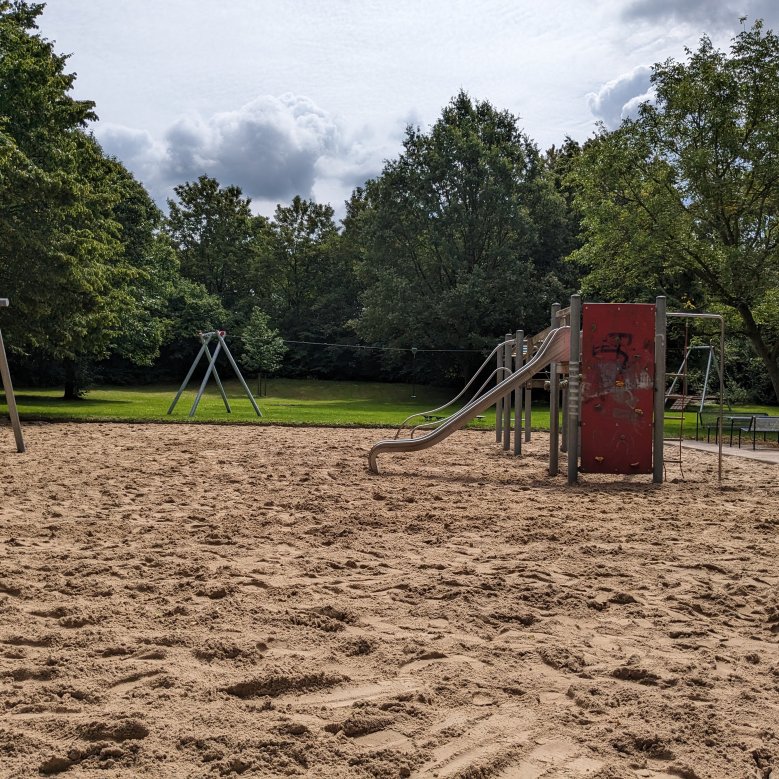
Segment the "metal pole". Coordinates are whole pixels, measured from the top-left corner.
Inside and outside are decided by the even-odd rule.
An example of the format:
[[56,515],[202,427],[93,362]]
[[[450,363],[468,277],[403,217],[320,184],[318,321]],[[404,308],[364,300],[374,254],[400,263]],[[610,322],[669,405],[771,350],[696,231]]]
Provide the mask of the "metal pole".
[[183,382],[176,395],[167,412],[169,416],[174,409],[177,403],[189,382],[194,371],[206,348],[206,342],[202,333],[199,336],[202,343],[201,348],[191,366]]
[[416,399],[415,388],[415,381],[416,377],[415,370],[415,364],[418,347],[411,347],[412,357],[412,399]]
[[231,413],[231,410],[227,395],[220,379],[216,365],[216,359],[220,346],[226,347],[226,345],[219,337],[219,331],[217,331],[213,334],[209,334],[209,342],[212,335],[216,335],[221,342],[222,343],[217,344],[217,348],[212,356],[209,348],[207,348],[207,353],[209,357],[209,361],[213,367],[213,374],[219,391],[226,409],[227,413]]
[[254,398],[239,369],[224,339],[224,335],[219,331],[217,335],[224,349],[225,354],[237,377],[250,401],[253,408],[258,416],[262,417],[261,411],[257,405]]
[[[558,454],[559,436],[559,410],[558,406],[559,396],[559,381],[557,371],[557,363],[550,363],[550,441],[549,464],[549,475],[554,476],[558,474],[559,470],[559,458]],[[553,303],[551,309],[551,327],[558,327],[557,315],[561,307],[559,303]]]
[[[8,365],[1,330],[0,332],[0,377],[4,391],[10,419],[16,442],[17,452],[21,453],[25,453],[25,446],[19,417],[12,385],[9,366]],[[7,305],[7,299],[1,299],[1,301],[5,301],[5,305]]]
[[[512,392],[508,391],[504,397],[503,449],[507,451],[511,448],[511,400]],[[511,356],[512,346],[512,337],[510,333],[506,333],[504,349],[504,364],[507,369],[506,377],[510,373],[512,366],[512,360]]]
[[[521,434],[522,422],[522,391],[521,387],[517,387],[514,393],[514,455],[520,455],[522,448],[522,438]],[[515,354],[514,367],[515,371],[519,371],[522,367],[524,363],[524,332],[521,330],[517,330],[515,336]]]
[[720,378],[719,413],[718,425],[719,431],[718,462],[718,483],[721,484],[722,480],[723,417],[724,409],[724,392],[725,388],[724,381],[724,354],[725,328],[724,317],[720,316],[720,361],[719,374]]
[[219,376],[216,366],[214,366],[213,374],[219,391],[225,405],[227,413],[231,413],[231,409],[229,403],[226,392]]
[[214,368],[216,358],[221,348],[221,343],[218,343],[212,356],[210,350],[206,350],[209,354],[209,366],[205,374],[188,415],[190,417],[194,416],[206,386],[211,373]]
[[575,485],[578,481],[579,437],[580,374],[581,295],[572,295],[570,306],[570,351],[568,395],[568,485]]
[[701,398],[698,411],[699,415],[704,409],[708,387],[713,355],[713,347],[709,346],[706,368],[705,372],[703,390],[701,394]]
[[530,442],[531,440],[532,394],[532,380],[529,380],[525,386],[524,399],[524,414],[525,418],[524,433],[525,442]]
[[[496,437],[496,443],[500,443],[502,439],[503,404],[503,397],[496,398],[495,411]],[[496,354],[496,385],[502,381],[503,375],[502,366],[503,368],[504,350],[499,344]]]
[[666,332],[667,328],[666,301],[666,296],[657,296],[656,301],[655,332],[655,383],[654,406],[653,451],[653,482],[659,484],[663,482],[664,472],[663,462],[665,397],[666,371]]

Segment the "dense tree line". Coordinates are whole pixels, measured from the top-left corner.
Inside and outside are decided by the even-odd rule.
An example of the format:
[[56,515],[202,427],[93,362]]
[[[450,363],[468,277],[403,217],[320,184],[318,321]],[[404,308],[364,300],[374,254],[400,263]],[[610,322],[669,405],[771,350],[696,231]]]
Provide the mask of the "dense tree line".
[[652,77],[656,100],[642,104],[637,119],[627,120],[614,133],[603,130],[588,145],[573,173],[576,191],[575,202],[582,215],[585,241],[573,256],[587,272],[583,289],[617,299],[646,298],[661,289],[673,300],[722,312],[728,319],[730,333],[747,338],[772,386],[774,398],[779,400],[779,38],[759,23],[735,37],[729,56],[715,49],[706,37],[685,64],[669,61],[655,66]]
[[[779,396],[779,257],[777,246],[779,195],[779,41],[758,24],[736,37],[729,55],[715,50],[706,38],[686,63],[666,62],[653,68],[654,99],[612,133],[603,128],[582,146],[571,140],[542,153],[520,128],[518,117],[460,92],[429,129],[408,127],[400,154],[352,194],[340,224],[330,206],[297,196],[268,218],[255,214],[239,187],[204,176],[176,187],[164,213],[121,162],[105,154],[86,126],[96,118],[93,103],[70,98],[75,75],[67,73],[67,61],[36,30],[42,4],[0,0],[0,294],[12,298],[12,309],[0,310],[0,320],[21,382],[61,383],[67,396],[78,396],[92,381],[154,381],[180,378],[197,350],[196,332],[219,327],[227,329],[233,350],[251,372],[280,371],[289,376],[398,378],[459,382],[504,333],[520,328],[532,333],[546,326],[550,304],[582,289],[591,299],[649,301],[661,293],[680,305],[725,312],[735,334],[730,351],[741,356],[739,381],[762,397]],[[744,375],[747,341],[752,347],[752,375]],[[425,351],[425,359],[411,360],[411,346]]]

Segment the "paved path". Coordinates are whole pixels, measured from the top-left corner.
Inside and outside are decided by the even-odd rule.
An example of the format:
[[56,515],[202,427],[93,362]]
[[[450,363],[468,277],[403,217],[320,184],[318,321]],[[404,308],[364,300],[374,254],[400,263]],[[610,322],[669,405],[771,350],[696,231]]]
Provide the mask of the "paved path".
[[[750,446],[739,448],[736,446],[723,445],[723,455],[734,456],[738,456],[779,465],[779,448],[758,448],[753,451]],[[684,448],[695,449],[710,452],[717,454],[718,450],[718,445],[714,443],[709,443],[690,440],[685,440],[681,443]]]

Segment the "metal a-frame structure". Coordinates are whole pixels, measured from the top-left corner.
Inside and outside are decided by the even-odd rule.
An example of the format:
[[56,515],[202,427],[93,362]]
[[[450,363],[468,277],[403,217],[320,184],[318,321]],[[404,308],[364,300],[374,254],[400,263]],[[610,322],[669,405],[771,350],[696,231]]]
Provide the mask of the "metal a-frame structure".
[[[216,369],[216,361],[219,354],[223,351],[250,401],[257,415],[261,417],[261,412],[232,355],[225,341],[226,332],[222,330],[197,333],[201,343],[201,347],[180,388],[167,412],[170,416],[188,384],[201,358],[206,354],[209,365],[203,378],[188,416],[193,418],[212,372],[226,409],[227,413],[232,413],[223,385]],[[211,349],[211,343],[216,338],[216,345],[212,353]]]
[[[0,332],[0,378],[4,392],[18,452],[22,454],[25,450],[25,446],[19,417],[14,394],[1,331]],[[6,298],[0,298],[0,307],[9,307],[9,300]]]
[[[681,405],[685,406],[697,403],[699,412],[703,412],[708,401],[713,396],[715,403],[719,403],[719,393],[710,391],[710,379],[714,370],[719,379],[721,375],[720,362],[717,356],[714,347],[710,345],[691,345],[687,344],[685,353],[677,372],[672,374],[673,380],[666,392],[666,402],[672,399],[674,410],[678,410]],[[700,352],[704,352],[706,356],[706,364],[702,390],[694,393],[688,393],[686,383],[689,360],[693,352]],[[675,392],[678,384],[681,384],[682,392]],[[729,403],[723,399],[724,403],[730,407]],[[686,332],[685,339],[689,338]]]

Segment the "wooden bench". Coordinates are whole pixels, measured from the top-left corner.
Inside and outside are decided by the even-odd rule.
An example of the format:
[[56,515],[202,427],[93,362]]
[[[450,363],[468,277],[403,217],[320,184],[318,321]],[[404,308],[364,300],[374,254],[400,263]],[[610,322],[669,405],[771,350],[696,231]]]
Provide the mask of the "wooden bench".
[[742,433],[747,435],[751,434],[753,451],[756,447],[757,433],[763,433],[763,441],[768,441],[767,437],[769,433],[773,432],[777,434],[777,444],[779,444],[779,416],[774,417],[766,415],[763,416],[757,415],[752,417],[748,426],[739,427],[738,447],[741,448]]

